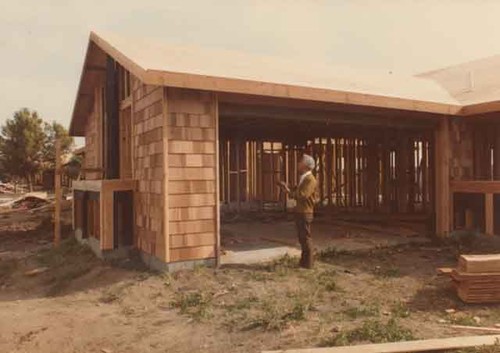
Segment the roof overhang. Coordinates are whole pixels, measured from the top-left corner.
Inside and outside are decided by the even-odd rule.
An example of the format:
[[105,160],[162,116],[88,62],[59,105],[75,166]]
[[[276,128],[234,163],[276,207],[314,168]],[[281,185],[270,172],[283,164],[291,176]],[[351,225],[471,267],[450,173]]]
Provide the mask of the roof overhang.
[[226,77],[144,68],[111,43],[95,33],[91,32],[88,46],[70,126],[70,134],[83,137],[85,128],[86,119],[93,107],[93,91],[97,81],[104,78],[107,54],[111,57],[145,84],[230,93],[269,97],[350,105],[369,108],[369,107],[446,115],[464,116],[496,111],[500,111],[500,102],[488,102],[466,106],[455,104],[417,99],[413,99],[343,90],[339,90],[261,81],[246,79]]

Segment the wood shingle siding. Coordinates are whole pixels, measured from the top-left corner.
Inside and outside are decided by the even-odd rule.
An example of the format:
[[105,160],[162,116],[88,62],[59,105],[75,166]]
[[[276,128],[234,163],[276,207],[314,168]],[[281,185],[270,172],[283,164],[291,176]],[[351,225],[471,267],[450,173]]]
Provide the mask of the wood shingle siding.
[[217,230],[216,139],[217,120],[216,115],[216,100],[214,94],[201,91],[167,88],[167,132],[168,144],[167,171],[168,179],[167,190],[169,231],[170,261],[180,261],[215,257],[217,238]]

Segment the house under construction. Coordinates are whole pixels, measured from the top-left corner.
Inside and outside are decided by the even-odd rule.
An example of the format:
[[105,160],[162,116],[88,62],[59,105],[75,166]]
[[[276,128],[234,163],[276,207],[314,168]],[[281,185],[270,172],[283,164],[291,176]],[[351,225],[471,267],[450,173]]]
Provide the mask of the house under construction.
[[225,51],[208,50],[91,33],[70,127],[71,135],[85,137],[85,179],[74,183],[74,228],[78,237],[87,240],[95,250],[103,254],[132,247],[138,249],[147,263],[156,268],[169,268],[217,260],[220,252],[220,213],[227,209],[235,212],[270,209],[286,210],[287,201],[276,185],[277,180],[297,183],[296,162],[305,151],[318,161],[315,173],[319,182],[319,211],[343,214],[369,214],[375,217],[409,218],[427,223],[434,233],[445,237],[453,228],[472,227],[491,235],[500,231],[499,221],[494,218],[500,186],[500,57],[493,57],[410,77],[400,77],[392,74],[378,75],[351,70]]

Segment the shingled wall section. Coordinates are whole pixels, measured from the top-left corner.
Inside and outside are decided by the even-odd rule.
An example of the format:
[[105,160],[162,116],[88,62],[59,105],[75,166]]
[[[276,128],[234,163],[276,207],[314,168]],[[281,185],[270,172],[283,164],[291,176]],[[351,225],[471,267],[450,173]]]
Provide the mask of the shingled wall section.
[[217,122],[216,99],[214,93],[190,90],[166,88],[167,103],[168,145],[168,170],[167,197],[169,210],[167,215],[170,253],[170,262],[211,258],[215,257],[217,220],[216,203],[216,134]]
[[164,173],[163,112],[163,87],[146,85],[142,84],[139,80],[133,79],[132,83],[133,95],[133,104],[133,176],[138,182],[138,189],[135,195],[134,207],[136,231],[136,244],[139,250],[163,260],[165,259],[164,214],[164,200],[165,196],[163,188]]

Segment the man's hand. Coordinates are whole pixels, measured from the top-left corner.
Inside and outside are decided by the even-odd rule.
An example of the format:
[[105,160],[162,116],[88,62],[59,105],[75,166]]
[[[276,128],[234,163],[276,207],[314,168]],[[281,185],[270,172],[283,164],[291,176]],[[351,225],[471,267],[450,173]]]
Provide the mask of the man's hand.
[[290,193],[290,190],[286,183],[284,181],[280,181],[277,183],[285,192]]

